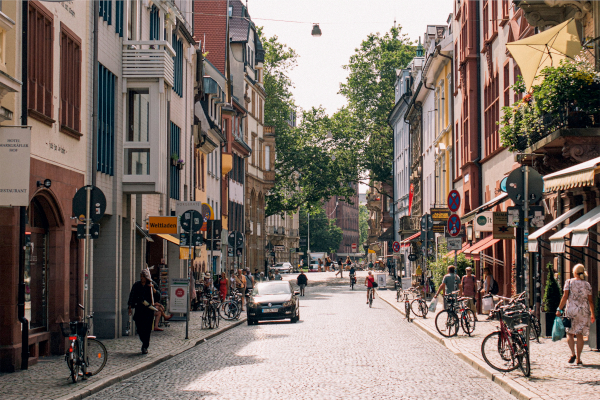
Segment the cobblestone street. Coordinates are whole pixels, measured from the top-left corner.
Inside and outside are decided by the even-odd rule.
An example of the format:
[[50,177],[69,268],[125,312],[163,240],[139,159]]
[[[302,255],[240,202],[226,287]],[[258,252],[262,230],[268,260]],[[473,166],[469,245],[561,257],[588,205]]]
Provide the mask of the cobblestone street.
[[94,395],[93,399],[188,399],[211,398],[234,399],[400,399],[508,399],[513,398],[502,388],[468,365],[416,326],[403,320],[402,315],[381,299],[376,299],[371,310],[366,304],[366,293],[360,278],[355,292],[346,286],[347,275],[342,279],[334,278],[332,273],[308,274],[309,283],[305,297],[301,297],[301,321],[295,325],[287,322],[262,322],[257,326],[243,325],[218,336],[157,366]]

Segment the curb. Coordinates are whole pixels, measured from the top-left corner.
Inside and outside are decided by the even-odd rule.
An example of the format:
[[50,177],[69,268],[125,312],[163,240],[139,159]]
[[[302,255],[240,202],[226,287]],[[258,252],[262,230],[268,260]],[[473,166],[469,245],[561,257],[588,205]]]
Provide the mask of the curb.
[[[438,336],[438,334],[429,327],[420,322],[421,321],[413,318],[412,322],[437,342],[443,345],[451,351],[458,357],[466,363],[500,386],[512,395],[521,400],[540,400],[544,397],[527,389],[522,385],[511,378],[491,368],[481,360],[475,357],[469,352],[463,352],[449,340]],[[380,296],[378,297],[404,316],[405,314],[402,310],[390,301]]]
[[102,379],[93,384],[85,388],[63,397],[57,398],[57,400],[79,400],[92,395],[106,388],[154,367],[163,362],[168,360],[173,357],[193,348],[203,343],[208,340],[244,323],[247,318],[243,317],[238,321],[226,327],[221,328],[200,339],[193,341],[179,348],[166,353],[154,360],[136,365],[128,371],[124,371]]

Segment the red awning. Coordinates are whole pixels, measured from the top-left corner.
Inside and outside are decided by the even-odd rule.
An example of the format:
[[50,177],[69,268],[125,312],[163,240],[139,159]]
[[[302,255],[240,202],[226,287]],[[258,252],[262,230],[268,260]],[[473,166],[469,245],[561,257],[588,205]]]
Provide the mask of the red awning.
[[420,232],[418,232],[407,238],[402,241],[401,240],[401,244],[405,244],[416,238],[420,236]]
[[469,258],[471,258],[474,260],[480,260],[479,253],[487,249],[495,244],[501,240],[499,239],[494,239],[492,234],[487,237],[472,245],[469,249],[465,251],[465,255]]
[[[468,241],[465,241],[462,246],[461,250],[458,250],[458,254],[459,254],[465,251],[469,246],[469,245]],[[454,257],[454,255],[455,251],[453,250],[446,254],[446,257]]]

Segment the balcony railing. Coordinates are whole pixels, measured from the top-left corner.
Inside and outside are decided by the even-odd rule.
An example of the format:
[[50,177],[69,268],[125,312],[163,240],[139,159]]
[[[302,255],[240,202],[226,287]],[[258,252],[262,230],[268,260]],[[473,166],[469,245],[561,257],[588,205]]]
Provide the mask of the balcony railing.
[[173,86],[174,78],[174,64],[173,59],[175,52],[171,46],[167,41],[123,41],[123,78],[132,79],[162,79],[171,86]]
[[404,232],[412,231],[416,231],[420,230],[420,219],[419,217],[411,216],[405,216],[399,219],[399,231]]
[[289,232],[288,236],[293,237],[299,237],[299,230],[297,229],[290,229]]
[[285,228],[283,227],[277,227],[269,226],[271,227],[267,227],[267,234],[270,235],[284,236],[285,234]]

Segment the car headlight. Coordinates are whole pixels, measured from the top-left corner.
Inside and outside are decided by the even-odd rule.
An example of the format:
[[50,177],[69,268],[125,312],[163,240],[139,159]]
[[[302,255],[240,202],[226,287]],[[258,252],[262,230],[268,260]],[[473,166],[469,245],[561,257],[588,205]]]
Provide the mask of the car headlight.
[[294,305],[294,302],[292,301],[287,301],[283,303],[283,307],[289,307]]

